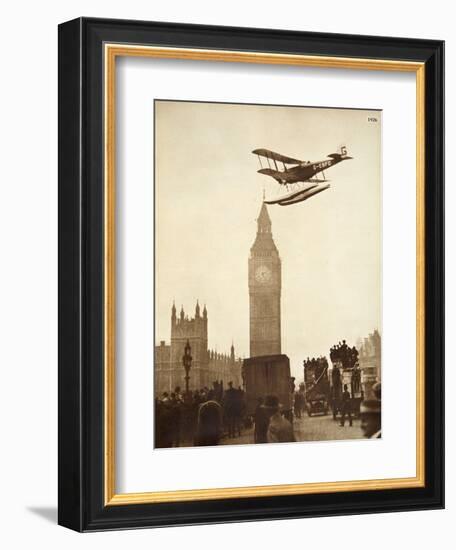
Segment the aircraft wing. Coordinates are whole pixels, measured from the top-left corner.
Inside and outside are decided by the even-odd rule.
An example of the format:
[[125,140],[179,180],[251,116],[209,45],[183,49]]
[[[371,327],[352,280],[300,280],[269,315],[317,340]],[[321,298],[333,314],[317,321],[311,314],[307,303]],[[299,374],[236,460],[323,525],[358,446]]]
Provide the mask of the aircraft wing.
[[260,156],[274,160],[279,161],[285,164],[299,164],[303,161],[297,159],[285,156],[267,149],[259,148],[261,149],[256,149],[252,151],[252,153]]
[[257,171],[258,173],[268,175],[273,177],[282,175],[282,172],[277,171],[269,168],[264,168]]

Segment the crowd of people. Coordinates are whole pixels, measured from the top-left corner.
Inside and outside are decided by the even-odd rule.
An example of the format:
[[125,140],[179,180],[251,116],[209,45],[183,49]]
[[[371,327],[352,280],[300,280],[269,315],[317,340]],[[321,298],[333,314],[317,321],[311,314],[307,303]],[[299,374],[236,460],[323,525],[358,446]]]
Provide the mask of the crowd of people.
[[307,359],[303,361],[304,372],[308,371],[312,372],[314,378],[319,379],[327,371],[328,367],[328,362],[327,358],[323,356],[313,357],[311,358],[307,357]]
[[247,423],[244,391],[240,387],[234,388],[232,382],[228,383],[228,388],[224,391],[223,382],[215,381],[212,388],[205,387],[198,390],[182,392],[180,387],[176,387],[172,393],[165,392],[155,400],[155,445],[159,448],[164,448],[184,446],[194,446],[217,445],[223,437],[233,438],[239,437]]
[[[155,447],[160,448],[187,446],[212,446],[220,444],[222,439],[233,439],[241,436],[243,430],[253,427],[253,435],[254,443],[279,443],[296,441],[293,426],[293,410],[295,418],[300,418],[306,406],[303,387],[294,393],[293,408],[288,415],[282,411],[283,407],[276,395],[269,395],[259,398],[254,413],[250,417],[246,413],[245,392],[239,387],[235,389],[230,381],[225,391],[221,382],[214,382],[213,387],[183,393],[178,386],[173,393],[164,392],[160,398],[156,398],[155,421]],[[381,384],[376,384],[373,398],[361,401],[359,416],[361,420],[361,428],[366,438],[380,438],[381,416]],[[340,425],[344,427],[346,420],[352,427],[353,419],[353,400],[347,385],[344,384],[339,408],[340,416]]]
[[155,400],[155,447],[160,448],[187,446],[209,446],[218,445],[222,439],[232,439],[240,437],[244,429],[251,428],[254,422],[254,443],[295,442],[292,424],[282,413],[282,407],[277,396],[271,395],[259,399],[253,417],[246,414],[245,392],[239,387],[235,389],[230,381],[225,391],[221,382],[214,382],[213,387],[183,393],[180,387],[176,387],[174,392],[165,392]]
[[337,344],[330,348],[330,359],[333,364],[340,363],[344,369],[350,369],[354,368],[358,361],[358,357],[359,353],[355,346],[352,347],[348,346],[345,340]]

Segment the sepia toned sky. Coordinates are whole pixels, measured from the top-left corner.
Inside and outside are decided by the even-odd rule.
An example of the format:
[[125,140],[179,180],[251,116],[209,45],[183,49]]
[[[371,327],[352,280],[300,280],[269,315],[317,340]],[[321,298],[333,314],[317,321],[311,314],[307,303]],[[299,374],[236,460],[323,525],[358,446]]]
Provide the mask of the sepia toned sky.
[[343,143],[353,158],[325,171],[332,187],[306,201],[288,206],[268,205],[273,234],[282,262],[282,352],[290,357],[292,373],[302,380],[302,361],[306,356],[328,355],[330,346],[344,338],[351,345],[377,328],[381,329],[381,111],[155,101],[155,191],[156,339],[169,341],[171,305],[174,299],[178,312],[183,304],[186,314],[193,316],[197,299],[207,306],[209,322],[209,347],[227,353],[233,340],[237,355],[249,357],[249,335],[248,256],[256,234],[256,219],[260,210],[264,191],[268,199],[286,192],[270,177],[256,173],[260,166],[252,149],[265,148],[303,160],[323,160]]

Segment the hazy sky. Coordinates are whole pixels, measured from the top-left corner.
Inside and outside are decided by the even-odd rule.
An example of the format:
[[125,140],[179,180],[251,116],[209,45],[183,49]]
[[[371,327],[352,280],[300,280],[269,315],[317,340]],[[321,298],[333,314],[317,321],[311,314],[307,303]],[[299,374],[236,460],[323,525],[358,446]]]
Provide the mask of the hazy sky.
[[[292,372],[302,379],[302,361],[306,356],[328,355],[330,346],[344,338],[351,346],[381,324],[381,112],[375,111],[157,101],[155,105],[156,155],[155,159],[156,235],[156,339],[169,341],[171,306],[174,298],[178,312],[182,304],[187,315],[194,315],[196,300],[207,305],[209,321],[209,347],[227,353],[233,340],[237,355],[249,357],[249,335],[248,256],[256,234],[256,219],[260,210],[264,189],[267,199],[285,193],[273,179],[257,173],[259,161],[250,151],[263,147],[302,160],[323,160],[343,143],[353,159],[326,170],[331,188],[304,202],[289,206],[268,205],[274,239],[282,261],[282,352],[290,356]],[[379,122],[368,121],[374,116]]]

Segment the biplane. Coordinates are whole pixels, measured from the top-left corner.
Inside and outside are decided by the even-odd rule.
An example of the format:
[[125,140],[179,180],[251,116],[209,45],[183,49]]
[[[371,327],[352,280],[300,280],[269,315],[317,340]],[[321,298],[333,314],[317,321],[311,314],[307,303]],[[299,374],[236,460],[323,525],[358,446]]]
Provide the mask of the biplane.
[[[267,204],[271,204],[288,205],[303,201],[331,187],[326,179],[324,171],[341,162],[354,158],[347,155],[347,151],[345,146],[341,146],[337,152],[326,155],[330,158],[324,160],[315,162],[305,161],[282,155],[266,149],[255,149],[252,153],[257,155],[260,165],[259,173],[272,177],[280,185],[284,185],[289,193],[278,198],[264,201]],[[267,167],[263,166],[262,158],[266,159]],[[316,177],[319,173],[323,177]],[[279,168],[281,163],[282,169]]]

